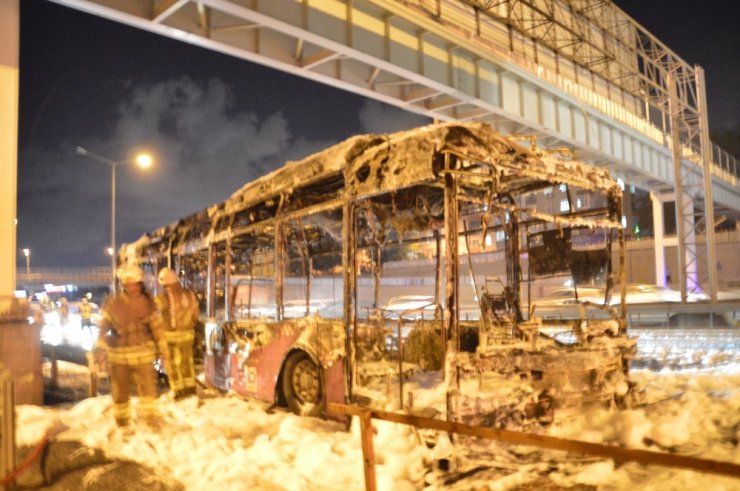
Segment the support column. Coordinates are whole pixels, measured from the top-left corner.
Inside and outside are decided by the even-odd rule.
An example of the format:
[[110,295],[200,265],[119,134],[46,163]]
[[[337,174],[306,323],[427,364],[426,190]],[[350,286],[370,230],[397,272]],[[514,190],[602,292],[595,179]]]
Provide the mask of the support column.
[[0,0],[0,175],[4,176],[0,181],[0,298],[12,296],[16,280],[16,228],[17,164],[19,70],[19,23],[20,19],[19,0]]
[[655,281],[657,286],[667,286],[664,235],[664,212],[663,201],[658,193],[651,192],[650,197],[652,205],[653,222],[654,244]]
[[700,126],[701,132],[700,139],[702,151],[703,178],[704,190],[704,210],[706,243],[706,259],[708,283],[707,287],[711,302],[716,303],[718,286],[714,206],[712,182],[712,146],[709,135],[706,93],[704,71],[700,66],[696,65],[695,70],[697,93],[697,106],[700,116]]
[[[686,301],[683,297],[683,293],[696,292],[702,291],[698,276],[698,261],[695,218],[694,203],[693,199],[688,194],[684,193],[681,197],[677,196],[677,200],[682,198],[683,202],[684,217],[677,217],[677,220],[681,219],[685,220],[684,225],[685,234],[684,253],[685,275],[685,289],[682,289],[682,300]],[[682,253],[679,248],[679,255]],[[677,211],[679,205],[677,201]]]
[[678,271],[681,300],[685,303],[690,292],[700,291],[700,287],[697,274],[696,219],[693,199],[690,193],[695,186],[688,178],[687,172],[683,166],[683,142],[681,136],[682,130],[686,130],[682,107],[678,92],[676,75],[670,73],[666,75],[669,92],[668,104],[670,116],[670,129],[672,158],[674,169],[677,237],[678,241]]
[[6,365],[14,382],[14,404],[43,404],[43,389],[41,363],[40,325],[28,321],[29,312],[27,302],[15,299],[13,295],[16,285],[16,262],[17,256],[16,233],[18,111],[19,85],[19,27],[20,19],[19,0],[0,0],[0,173],[3,177],[0,181],[0,362]]

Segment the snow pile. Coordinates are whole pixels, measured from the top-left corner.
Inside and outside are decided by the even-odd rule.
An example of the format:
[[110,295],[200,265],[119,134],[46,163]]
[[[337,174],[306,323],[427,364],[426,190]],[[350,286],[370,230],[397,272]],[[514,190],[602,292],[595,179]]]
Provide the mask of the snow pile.
[[[187,489],[283,489],[292,490],[329,489],[344,490],[363,489],[363,463],[358,424],[355,419],[349,432],[339,423],[310,418],[303,418],[282,412],[268,415],[264,404],[227,396],[201,399],[191,398],[177,402],[160,397],[161,428],[151,428],[140,423],[124,429],[116,427],[112,415],[112,400],[108,395],[85,400],[67,410],[22,406],[18,407],[18,436],[20,444],[31,444],[41,439],[45,432],[59,423],[68,429],[56,435],[59,440],[80,441],[87,446],[104,450],[109,457],[128,459],[150,467],[183,483]],[[420,444],[408,427],[375,421],[376,433],[374,438],[379,489],[419,489],[424,479],[428,449]]]
[[[40,440],[46,431],[60,424],[67,428],[55,437],[103,450],[109,457],[129,459],[155,469],[157,474],[175,479],[189,490],[211,489],[364,490],[362,457],[359,429],[356,418],[347,432],[343,424],[311,418],[300,418],[285,412],[268,413],[264,404],[226,395],[211,394],[207,397],[174,401],[161,397],[162,424],[160,429],[137,424],[125,429],[115,427],[110,396],[87,399],[68,409],[18,406],[18,442],[29,445]],[[442,434],[431,448],[424,443],[435,435],[415,432],[403,425],[374,421],[376,432],[373,439],[377,462],[376,472],[379,490],[517,489],[522,487],[552,489],[586,486],[607,490],[624,489],[737,489],[738,479],[658,466],[645,467],[636,463],[618,464],[608,460],[522,446],[458,439],[454,445]],[[548,435],[669,452],[740,463],[740,365],[726,365],[715,369],[674,372],[635,371],[632,376],[645,391],[645,405],[626,411],[593,410],[576,419],[547,428]],[[407,387],[415,392],[415,403],[429,402],[439,396],[437,387],[424,383]],[[63,371],[85,369],[62,363]]]
[[[554,426],[547,432],[552,436],[695,456],[714,460],[740,463],[738,444],[740,437],[740,365],[734,365],[712,370],[692,370],[680,372],[663,371],[659,373],[644,371],[632,371],[632,378],[645,390],[646,404],[638,409],[615,412],[604,410],[590,411],[581,419]],[[588,466],[561,465],[550,478],[560,486],[573,486],[577,484],[608,485],[608,489],[620,489],[630,483],[642,489],[687,489],[694,486],[706,489],[735,489],[740,483],[737,479],[657,466],[642,468],[639,464],[631,463],[609,469],[605,462]],[[598,475],[597,482],[592,481],[592,475]]]

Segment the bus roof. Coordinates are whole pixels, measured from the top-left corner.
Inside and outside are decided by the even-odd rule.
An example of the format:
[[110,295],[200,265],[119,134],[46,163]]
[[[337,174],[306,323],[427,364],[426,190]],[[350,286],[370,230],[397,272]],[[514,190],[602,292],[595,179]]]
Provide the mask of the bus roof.
[[615,180],[611,178],[606,170],[571,159],[559,158],[542,151],[532,151],[503,137],[490,126],[482,123],[445,122],[388,134],[373,134],[357,135],[298,161],[292,161],[272,172],[246,184],[225,200],[142,236],[139,240],[121,247],[134,251],[187,224],[183,231],[199,227],[211,228],[214,216],[224,217],[255,205],[268,204],[273,208],[281,197],[320,182],[332,182],[334,191],[341,189],[357,197],[392,191],[439,179],[441,168],[435,157],[441,153],[449,153],[478,164],[467,167],[465,173],[468,178],[489,182],[494,178],[510,192],[514,192],[557,184],[566,184],[604,193],[620,192]]
[[435,154],[442,151],[492,165],[500,176],[569,184],[588,189],[608,191],[618,186],[606,170],[577,161],[558,158],[543,152],[533,152],[503,137],[486,123],[446,122],[388,134],[369,134],[355,136],[301,160],[288,162],[282,167],[246,184],[225,202],[226,209],[237,209],[310,184],[333,175],[344,175],[345,184],[355,195],[400,189],[436,177],[433,162]]

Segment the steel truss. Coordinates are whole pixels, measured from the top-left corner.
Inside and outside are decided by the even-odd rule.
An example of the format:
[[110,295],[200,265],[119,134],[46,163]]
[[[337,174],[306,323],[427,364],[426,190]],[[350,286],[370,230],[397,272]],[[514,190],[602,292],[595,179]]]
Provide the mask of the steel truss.
[[[709,138],[705,84],[703,70],[689,65],[655,37],[608,0],[462,0],[474,9],[479,20],[481,12],[501,22],[525,36],[534,39],[561,56],[590,71],[593,76],[605,78],[608,88],[612,84],[636,98],[644,98],[646,106],[646,117],[650,117],[649,106],[658,109],[665,130],[667,116],[670,138],[668,144],[673,154],[679,253],[679,277],[682,300],[686,301],[687,293],[701,291],[703,284],[715,302],[717,290],[714,215],[711,180],[713,155]],[[704,244],[700,247],[695,238],[702,233],[706,234]],[[705,268],[699,268],[698,263],[703,259],[706,263]],[[439,9],[442,0],[435,0]],[[702,209],[694,207],[703,202]],[[480,22],[477,29],[480,34]]]

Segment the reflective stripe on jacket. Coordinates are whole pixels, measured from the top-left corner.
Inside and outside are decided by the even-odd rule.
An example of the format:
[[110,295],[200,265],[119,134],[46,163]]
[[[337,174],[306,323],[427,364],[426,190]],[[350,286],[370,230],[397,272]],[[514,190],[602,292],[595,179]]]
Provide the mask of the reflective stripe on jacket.
[[100,345],[106,348],[111,356],[111,361],[115,359],[135,359],[152,357],[152,362],[156,355],[155,345],[164,343],[162,320],[153,300],[147,295],[142,295],[138,297],[130,297],[125,292],[110,299],[103,308],[100,326]]
[[171,344],[190,343],[194,341],[194,332],[192,329],[188,331],[180,330],[182,331],[164,331],[164,338],[167,342]]
[[177,285],[167,288],[156,297],[156,303],[162,317],[164,328],[166,332],[177,331],[190,331],[192,332],[199,318],[200,313],[198,300],[193,292]]
[[123,347],[108,347],[108,359],[110,363],[118,365],[128,365],[151,364],[157,359],[157,352],[153,340],[142,345]]

